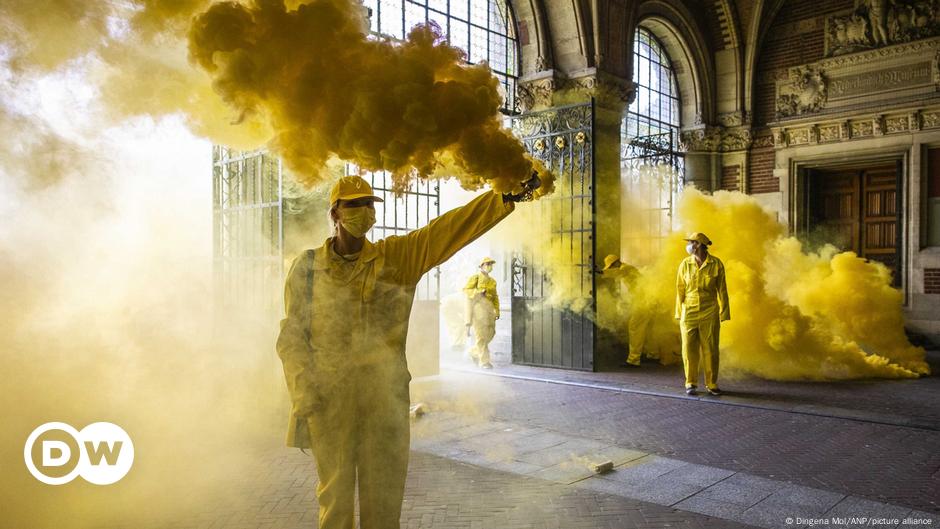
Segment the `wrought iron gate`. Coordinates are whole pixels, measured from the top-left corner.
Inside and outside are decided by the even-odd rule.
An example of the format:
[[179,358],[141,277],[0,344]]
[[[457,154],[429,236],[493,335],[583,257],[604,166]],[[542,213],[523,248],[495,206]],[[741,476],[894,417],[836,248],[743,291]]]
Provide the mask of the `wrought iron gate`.
[[283,176],[281,161],[264,151],[239,151],[220,146],[213,146],[213,226],[214,266],[217,300],[224,306],[233,306],[277,315],[283,288],[282,252],[284,243],[282,198]]
[[555,193],[531,205],[541,221],[533,229],[547,230],[550,251],[522,251],[512,258],[512,361],[518,364],[585,370],[594,370],[595,329],[593,319],[595,307],[594,282],[595,227],[594,222],[593,141],[594,102],[553,108],[512,117],[512,128],[530,154],[541,161],[557,175]]

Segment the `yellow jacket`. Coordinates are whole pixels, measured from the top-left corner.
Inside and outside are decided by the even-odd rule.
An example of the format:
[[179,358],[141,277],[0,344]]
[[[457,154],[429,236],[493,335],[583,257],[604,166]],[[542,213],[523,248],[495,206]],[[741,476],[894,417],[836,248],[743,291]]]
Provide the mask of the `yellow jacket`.
[[472,301],[478,293],[483,293],[485,297],[493,306],[497,314],[499,313],[499,301],[497,291],[497,285],[495,279],[482,273],[477,273],[470,277],[463,290]]
[[715,256],[708,254],[701,267],[698,266],[694,256],[687,257],[679,265],[677,276],[677,292],[675,312],[675,317],[687,325],[693,325],[717,316],[720,321],[730,320],[730,308],[723,263]]
[[515,208],[512,202],[503,202],[501,195],[488,191],[468,203],[434,219],[425,227],[401,236],[394,236],[372,243],[366,240],[357,260],[348,262],[332,250],[332,237],[316,250],[309,250],[293,261],[285,283],[285,317],[282,321],[276,347],[283,364],[285,376],[292,403],[287,435],[287,446],[302,448],[311,446],[306,418],[317,406],[349,406],[350,419],[355,412],[355,404],[329,400],[332,389],[344,384],[364,384],[385,386],[391,399],[407,408],[409,376],[405,354],[406,336],[416,285],[422,276],[494,226]]
[[608,277],[612,279],[619,280],[621,284],[625,286],[628,290],[632,288],[639,276],[639,272],[637,268],[631,265],[622,262],[618,268],[611,268],[602,272],[603,276]]

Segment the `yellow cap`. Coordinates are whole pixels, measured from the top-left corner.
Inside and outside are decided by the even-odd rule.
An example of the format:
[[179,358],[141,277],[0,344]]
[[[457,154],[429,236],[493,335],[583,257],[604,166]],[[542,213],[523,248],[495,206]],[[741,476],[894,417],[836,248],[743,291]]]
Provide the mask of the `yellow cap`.
[[688,235],[684,240],[689,241],[696,241],[700,243],[700,244],[711,245],[712,241],[703,233],[699,232],[695,232]]
[[605,257],[604,262],[605,265],[603,269],[605,271],[611,269],[615,264],[621,262],[618,256],[611,254]]
[[485,257],[481,262],[479,266],[483,266],[487,264],[494,264],[495,262],[496,261],[489,257]]
[[330,206],[335,205],[338,200],[354,200],[359,198],[370,197],[379,202],[385,202],[382,198],[374,195],[372,187],[366,180],[359,176],[354,175],[340,178],[333,186],[330,193]]

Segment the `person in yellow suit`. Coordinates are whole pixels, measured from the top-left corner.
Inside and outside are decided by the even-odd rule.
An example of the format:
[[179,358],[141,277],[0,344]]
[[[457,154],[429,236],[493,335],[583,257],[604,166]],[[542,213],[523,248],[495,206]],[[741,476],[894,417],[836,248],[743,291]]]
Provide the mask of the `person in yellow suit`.
[[487,191],[464,206],[437,217],[424,228],[371,243],[365,236],[375,222],[374,202],[381,200],[361,176],[342,177],[330,191],[330,215],[335,231],[320,247],[308,250],[294,260],[284,285],[286,314],[276,343],[292,402],[287,437],[287,446],[313,449],[318,474],[319,528],[324,529],[353,529],[357,480],[361,529],[398,528],[409,456],[409,383],[411,378],[405,358],[406,334],[416,286],[422,276],[497,224],[514,209],[514,202],[529,196],[540,183],[537,176],[525,183],[523,195],[502,195]]
[[472,326],[475,337],[475,342],[470,354],[479,367],[486,369],[492,369],[489,349],[488,345],[495,335],[495,323],[499,318],[499,302],[496,281],[490,275],[495,261],[487,256],[480,264],[479,268],[480,272],[471,276],[464,288],[468,301],[467,316],[468,320],[466,324],[468,330]]
[[624,288],[631,302],[628,311],[628,330],[629,350],[626,360],[621,366],[633,368],[640,367],[643,349],[650,324],[650,314],[637,308],[639,304],[633,299],[633,290],[640,273],[636,267],[622,262],[616,255],[610,254],[604,260],[605,265],[602,271],[603,275],[619,281]]
[[696,395],[700,358],[704,365],[706,389],[710,395],[719,396],[721,392],[717,384],[719,364],[719,346],[720,322],[730,320],[730,308],[723,262],[709,253],[708,248],[712,243],[702,232],[688,235],[686,250],[690,255],[680,263],[677,276],[677,293],[674,317],[679,320],[682,343],[682,353],[685,376],[686,394]]

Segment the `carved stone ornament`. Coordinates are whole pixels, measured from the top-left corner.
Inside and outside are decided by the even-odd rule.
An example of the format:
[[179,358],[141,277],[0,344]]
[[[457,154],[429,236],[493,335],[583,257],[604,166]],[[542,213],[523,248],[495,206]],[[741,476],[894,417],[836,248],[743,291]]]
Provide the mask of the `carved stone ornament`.
[[517,86],[517,100],[520,108],[523,112],[550,107],[552,103],[552,96],[555,90],[555,83],[553,78],[547,78],[524,82],[520,82]]
[[774,135],[762,135],[764,136],[759,136],[753,139],[752,146],[754,149],[769,148],[774,146]]
[[721,133],[719,127],[706,126],[698,129],[683,131],[680,135],[680,148],[685,151],[690,152],[713,152],[718,150],[721,139]]
[[839,141],[841,138],[841,128],[840,124],[830,124],[826,125],[820,125],[818,128],[818,142],[828,142]]
[[926,129],[940,127],[940,112],[927,112],[922,115],[922,127]]
[[885,120],[886,133],[894,133],[905,132],[910,129],[910,121],[908,115],[896,116],[890,117]]
[[853,138],[863,137],[867,137],[872,136],[874,132],[873,125],[871,120],[863,120],[861,121],[853,121],[851,125],[851,134]]
[[602,99],[606,97],[612,98],[621,104],[629,105],[636,97],[635,85],[632,81],[619,78],[601,73],[601,74],[559,80],[557,89],[581,92]]
[[745,124],[744,113],[740,111],[736,111],[734,112],[724,113],[718,115],[718,120],[719,124],[725,127],[736,127]]
[[825,56],[829,57],[918,40],[940,35],[940,4],[935,0],[856,0],[854,10],[827,17],[825,33]]
[[799,116],[820,111],[825,105],[827,98],[827,81],[823,72],[818,68],[811,66],[791,68],[788,82],[777,86],[776,115],[777,119]]
[[747,150],[753,141],[751,129],[743,127],[739,127],[726,130],[722,132],[719,150],[723,152],[738,151]]

